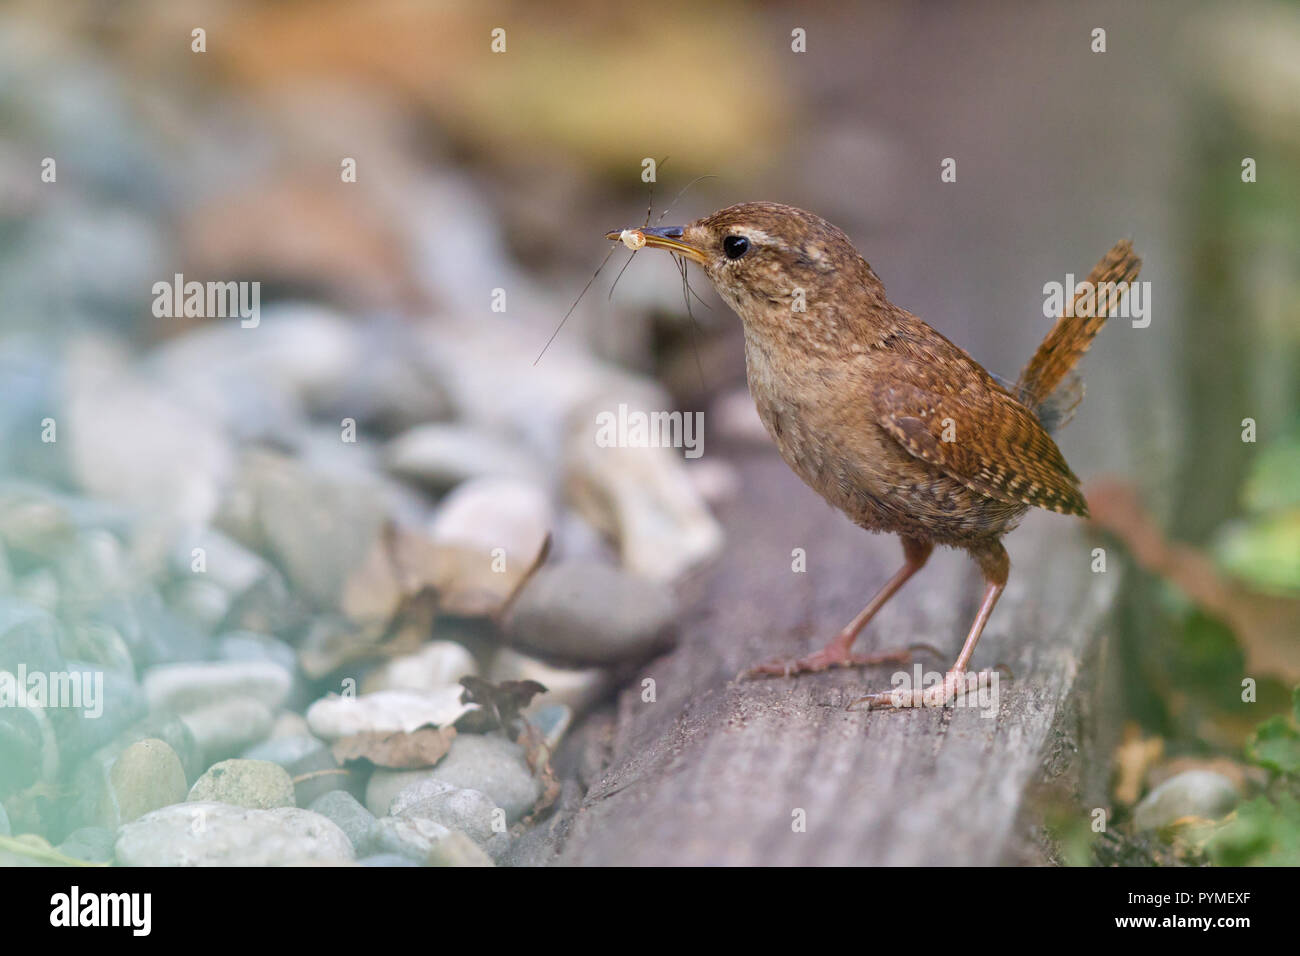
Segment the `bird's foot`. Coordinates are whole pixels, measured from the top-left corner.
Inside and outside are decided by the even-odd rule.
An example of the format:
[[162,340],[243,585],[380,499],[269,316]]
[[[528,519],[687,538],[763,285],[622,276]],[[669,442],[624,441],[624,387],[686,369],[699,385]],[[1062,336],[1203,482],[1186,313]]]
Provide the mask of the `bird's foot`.
[[839,668],[851,668],[872,666],[889,663],[906,664],[911,662],[915,651],[922,650],[941,656],[939,651],[927,644],[914,644],[905,649],[869,654],[853,654],[835,641],[825,648],[800,658],[776,659],[753,666],[742,672],[741,679],[750,679],[764,677],[787,677]]
[[980,702],[978,706],[986,706],[980,696],[981,689],[996,688],[1002,667],[977,672],[955,669],[948,671],[940,682],[923,688],[899,687],[893,690],[865,695],[854,700],[848,706],[847,710],[886,708],[898,709],[928,707],[943,707],[953,705],[959,696],[965,700],[968,694],[971,700]]

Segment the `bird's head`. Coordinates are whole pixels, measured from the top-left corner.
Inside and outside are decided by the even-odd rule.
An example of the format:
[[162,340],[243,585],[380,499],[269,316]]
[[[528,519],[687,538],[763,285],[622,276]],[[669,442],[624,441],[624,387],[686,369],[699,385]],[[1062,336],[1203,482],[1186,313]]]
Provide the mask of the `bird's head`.
[[733,205],[684,226],[646,228],[608,232],[607,238],[620,239],[626,232],[644,237],[644,246],[667,250],[699,265],[722,298],[735,310],[749,328],[757,329],[776,323],[784,330],[801,329],[822,338],[838,325],[843,303],[877,291],[883,301],[883,287],[842,231],[819,216],[791,206],[766,201]]

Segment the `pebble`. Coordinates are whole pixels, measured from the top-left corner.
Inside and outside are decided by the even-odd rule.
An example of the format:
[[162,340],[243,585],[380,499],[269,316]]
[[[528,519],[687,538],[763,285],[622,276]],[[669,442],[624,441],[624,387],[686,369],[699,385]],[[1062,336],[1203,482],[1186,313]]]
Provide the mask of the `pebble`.
[[1230,779],[1216,772],[1204,770],[1189,770],[1170,778],[1151,791],[1134,809],[1134,823],[1138,830],[1152,830],[1164,827],[1183,817],[1196,817],[1214,820],[1227,815],[1236,805],[1239,799],[1237,788]]
[[128,733],[115,742],[100,749],[79,764],[72,777],[67,814],[58,830],[65,831],[85,827],[100,827],[113,829],[155,809],[184,801],[188,788],[184,769],[176,751],[162,739],[151,737],[132,738],[134,734]]
[[467,616],[491,615],[501,610],[534,568],[541,557],[555,519],[548,496],[537,486],[517,479],[482,478],[464,482],[444,498],[430,526],[430,536],[442,556],[435,583],[441,608],[446,613]]
[[132,506],[175,528],[205,524],[215,512],[223,485],[232,470],[233,452],[228,438],[217,423],[196,412],[173,393],[127,362],[116,368],[102,356],[83,349],[69,354],[62,414],[80,426],[68,431],[68,458],[76,483],[92,497]]
[[78,602],[92,603],[114,595],[126,594],[133,590],[137,582],[133,580],[130,569],[132,565],[120,540],[108,530],[93,528],[81,531],[61,552],[54,566],[61,593],[75,596]]
[[310,735],[310,729],[303,715],[293,711],[287,710],[280,712],[276,717],[269,736],[273,739],[284,737],[298,737]]
[[455,423],[433,423],[416,426],[391,440],[382,452],[385,465],[393,473],[403,478],[420,482],[436,490],[442,491],[473,479],[496,477],[520,479],[536,485],[544,480],[544,468],[535,457],[522,449],[520,443],[479,428]]
[[137,741],[152,738],[162,740],[176,753],[182,765],[187,780],[196,779],[208,765],[204,761],[202,751],[186,724],[177,715],[162,713],[147,716],[118,735],[112,743],[101,752],[109,752],[115,756]]
[[491,858],[465,835],[428,819],[383,817],[376,822],[376,845],[383,851],[401,855],[427,866],[493,866]]
[[[494,801],[481,791],[459,788],[434,779],[426,779],[416,782],[399,793],[390,803],[389,813],[395,817],[428,819],[449,828],[463,832],[481,846],[491,840],[496,833],[505,833],[504,829],[494,831],[493,820],[498,814],[498,808]],[[500,814],[501,820],[504,824],[504,814]]]
[[625,660],[643,658],[666,646],[666,635],[678,612],[676,598],[668,587],[601,564],[589,562],[567,562],[543,567],[529,580],[510,611],[505,627],[507,636],[515,643],[548,656],[582,664],[610,664]]
[[184,580],[204,581],[217,586],[231,599],[236,599],[267,578],[277,577],[278,573],[269,562],[228,535],[211,528],[207,528],[191,536],[184,536],[178,541],[170,557],[173,573]]
[[246,630],[227,632],[218,638],[216,644],[216,656],[220,661],[237,662],[266,662],[283,668],[291,677],[290,690],[281,706],[301,710],[311,700],[312,696],[299,669],[297,654],[293,647],[283,640],[264,634]]
[[137,667],[143,669],[162,664],[203,660],[209,655],[208,636],[190,621],[170,609],[156,590],[144,588],[132,594],[109,597],[88,611],[89,618],[115,628],[125,642]]
[[185,773],[178,755],[167,743],[156,738],[147,738],[129,745],[115,761],[109,774],[109,780],[116,800],[118,823],[130,822],[157,808],[183,802],[187,790]]
[[455,738],[447,755],[428,773],[430,778],[462,789],[481,791],[497,806],[505,810],[508,823],[513,823],[531,810],[541,793],[541,785],[533,776],[526,762],[523,749],[512,741],[494,735],[460,734]]
[[284,641],[268,635],[245,630],[229,632],[220,636],[216,643],[216,655],[219,660],[231,662],[269,662],[276,665],[292,674],[297,666],[297,656],[293,647]]
[[721,553],[725,534],[689,477],[678,450],[664,447],[601,447],[594,441],[597,414],[611,412],[628,399],[606,394],[575,413],[565,448],[568,496],[580,514],[597,527],[609,530],[618,542],[622,565],[637,575],[664,582],[675,580]]
[[364,679],[361,686],[363,694],[386,690],[434,691],[449,686],[456,686],[462,676],[477,676],[478,671],[474,656],[462,645],[452,641],[434,640],[412,654],[393,658],[371,670]]
[[52,725],[42,708],[0,707],[0,800],[39,781],[52,782],[59,771],[60,759],[58,742]]
[[413,784],[429,778],[430,768],[402,770],[385,768],[376,768],[367,782],[364,798],[365,805],[370,812],[378,817],[389,815],[392,802],[401,792]]
[[61,653],[68,659],[86,662],[100,669],[128,677],[135,683],[135,665],[126,642],[114,628],[100,622],[90,621],[76,621],[68,624],[61,630],[59,644]]
[[112,861],[114,855],[115,831],[107,828],[99,827],[85,827],[74,831],[57,847],[58,851],[66,856],[89,862],[106,863]]
[[0,669],[16,674],[20,664],[25,664],[28,672],[57,672],[63,670],[65,660],[59,650],[60,625],[56,619],[46,611],[31,604],[9,597],[0,596]]
[[151,710],[183,713],[236,698],[256,700],[272,710],[279,709],[288,698],[293,682],[292,670],[268,660],[227,660],[223,661],[166,664],[152,667],[143,674],[143,685]]
[[207,765],[232,756],[265,739],[269,735],[274,719],[273,711],[263,701],[247,698],[235,698],[223,702],[210,704],[184,713],[181,719],[191,734]]
[[463,687],[447,686],[435,691],[384,690],[351,698],[331,695],[312,704],[306,715],[311,732],[324,740],[331,741],[363,732],[410,732],[427,725],[446,727],[478,706],[460,703]]
[[321,795],[310,804],[309,809],[326,817],[332,821],[347,835],[355,850],[359,854],[365,853],[375,844],[377,821],[376,817],[347,792],[340,790],[334,790]]
[[311,811],[288,807],[265,810],[237,807],[215,802],[193,802],[161,808],[120,829],[114,850],[118,864],[129,866],[284,866],[350,863],[355,855],[347,835],[330,819]]
[[124,729],[145,717],[149,710],[144,693],[132,674],[106,670],[91,662],[68,660],[65,665],[66,672],[82,675],[78,679],[94,698],[83,695],[80,707],[51,709],[52,721],[59,735],[62,759],[70,763],[109,743]]
[[[220,525],[244,540],[261,540],[296,590],[320,610],[336,609],[349,579],[367,559],[386,519],[385,509],[375,481],[356,474],[327,473],[281,455],[261,451],[244,454],[240,474],[223,507]],[[234,525],[245,525],[235,534]]]
[[393,853],[380,853],[357,860],[358,866],[373,867],[421,867],[420,863],[405,856]]
[[214,802],[252,809],[268,809],[297,806],[293,781],[286,770],[277,764],[265,760],[231,759],[214,764],[191,788],[187,800],[191,802]]
[[306,807],[323,794],[353,786],[353,775],[340,767],[328,745],[309,734],[297,736],[273,737],[249,749],[242,754],[243,759],[269,761],[283,767],[295,782],[296,804]]
[[229,615],[232,603],[230,595],[214,582],[202,580],[198,576],[175,583],[169,590],[169,604],[186,621],[204,633],[212,633]]

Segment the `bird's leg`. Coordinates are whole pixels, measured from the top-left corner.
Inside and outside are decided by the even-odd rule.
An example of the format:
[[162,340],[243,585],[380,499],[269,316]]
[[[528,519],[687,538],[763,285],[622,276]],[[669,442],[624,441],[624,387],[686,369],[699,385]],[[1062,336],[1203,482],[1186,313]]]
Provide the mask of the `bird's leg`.
[[[867,710],[876,707],[903,707],[944,706],[951,702],[967,679],[966,670],[982,632],[1005,586],[1009,573],[1009,559],[1003,546],[995,540],[970,551],[978,562],[986,582],[983,599],[956,661],[939,684],[924,688],[898,688],[892,691],[870,694],[857,699],[848,706],[850,710],[864,703]],[[974,676],[977,680],[987,678],[992,672],[981,672]]]
[[837,667],[866,666],[883,663],[907,663],[911,658],[911,648],[868,655],[853,655],[851,648],[858,634],[906,581],[925,565],[933,549],[932,543],[909,537],[902,537],[905,560],[903,565],[856,616],[822,649],[804,657],[792,659],[778,659],[754,666],[744,673],[744,677],[771,676],[789,676],[801,673],[817,672]]

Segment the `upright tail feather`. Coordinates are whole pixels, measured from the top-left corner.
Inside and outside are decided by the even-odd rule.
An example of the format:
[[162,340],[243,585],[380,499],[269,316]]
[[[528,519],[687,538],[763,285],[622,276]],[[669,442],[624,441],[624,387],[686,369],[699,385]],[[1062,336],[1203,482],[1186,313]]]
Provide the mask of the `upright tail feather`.
[[1134,254],[1130,240],[1120,240],[1098,263],[1086,278],[1083,289],[1074,295],[1072,306],[1057,321],[1021,373],[1014,392],[1024,404],[1037,412],[1049,430],[1064,424],[1082,396],[1081,385],[1070,374],[1108,318],[1115,312],[1128,284],[1137,279],[1142,261]]

